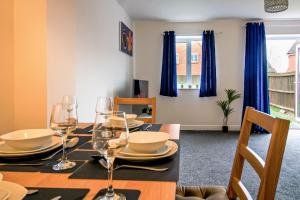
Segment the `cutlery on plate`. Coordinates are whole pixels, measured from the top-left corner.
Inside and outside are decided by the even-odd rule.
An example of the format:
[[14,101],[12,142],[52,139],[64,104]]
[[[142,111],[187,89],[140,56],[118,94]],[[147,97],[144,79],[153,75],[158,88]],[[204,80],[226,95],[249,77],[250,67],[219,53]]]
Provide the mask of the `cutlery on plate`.
[[37,189],[27,189],[27,195],[30,195],[38,193],[40,191]]
[[[66,148],[65,149],[73,148],[74,147],[78,144],[79,140],[79,138],[77,137],[73,137],[75,138],[71,138],[66,144]],[[62,151],[62,148],[60,149],[51,155],[45,158],[41,159],[42,160],[49,160],[51,159],[56,155]]]
[[[141,169],[147,170],[154,171],[162,172],[168,170],[168,168],[163,168],[149,167],[143,166],[127,165],[115,165],[117,166],[113,169],[116,170],[120,168],[126,168]],[[107,169],[108,167],[107,168],[107,163],[104,159],[100,159],[99,162],[101,165],[102,166]]]
[[39,166],[43,165],[43,163],[0,163],[0,166]]
[[49,199],[52,200],[59,200],[63,197],[61,196],[56,196],[56,197]]

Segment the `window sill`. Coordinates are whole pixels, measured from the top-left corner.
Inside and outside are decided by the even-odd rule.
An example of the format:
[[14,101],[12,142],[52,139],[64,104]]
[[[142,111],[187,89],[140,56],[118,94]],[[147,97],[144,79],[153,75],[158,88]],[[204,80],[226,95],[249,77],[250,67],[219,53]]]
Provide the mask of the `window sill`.
[[177,88],[177,90],[199,90],[201,88]]

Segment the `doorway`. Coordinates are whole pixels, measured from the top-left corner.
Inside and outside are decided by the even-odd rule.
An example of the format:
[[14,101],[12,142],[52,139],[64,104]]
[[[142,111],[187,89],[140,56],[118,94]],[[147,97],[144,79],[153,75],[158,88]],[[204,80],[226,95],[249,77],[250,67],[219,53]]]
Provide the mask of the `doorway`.
[[296,104],[295,109],[296,107],[296,113],[295,111],[296,119],[299,123],[300,121],[300,47],[299,43],[296,47],[296,80],[295,84],[296,92],[296,96],[295,100]]
[[272,116],[286,119],[291,121],[290,129],[300,129],[300,107],[299,103],[300,97],[300,88],[299,63],[300,39],[300,35],[267,35],[267,48],[268,70],[269,91],[270,101],[270,108]]

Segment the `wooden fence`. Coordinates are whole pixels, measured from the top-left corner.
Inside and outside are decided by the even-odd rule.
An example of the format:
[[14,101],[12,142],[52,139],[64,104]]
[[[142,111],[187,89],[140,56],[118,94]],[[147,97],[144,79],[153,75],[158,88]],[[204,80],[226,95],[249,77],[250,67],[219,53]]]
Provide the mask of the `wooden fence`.
[[295,72],[291,72],[293,73],[268,73],[269,88],[270,104],[274,106],[288,111],[293,112],[295,111]]

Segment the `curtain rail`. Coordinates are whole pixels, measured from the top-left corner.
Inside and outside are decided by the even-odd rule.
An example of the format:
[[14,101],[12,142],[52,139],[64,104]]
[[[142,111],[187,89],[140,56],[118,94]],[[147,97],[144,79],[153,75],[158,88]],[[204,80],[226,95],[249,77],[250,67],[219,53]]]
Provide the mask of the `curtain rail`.
[[[178,33],[178,35],[175,31],[176,35],[177,36],[202,36],[202,32],[204,31],[199,31],[199,33]],[[223,32],[215,32],[215,35],[219,35],[223,34]],[[161,35],[164,35],[164,33],[161,33]]]
[[[300,27],[300,25],[296,24],[268,24],[268,22],[265,22],[265,27]],[[243,25],[242,26],[242,27],[246,27],[246,24],[245,24]],[[246,22],[249,23],[256,23],[254,22]],[[260,23],[260,21],[256,22],[259,23]]]

